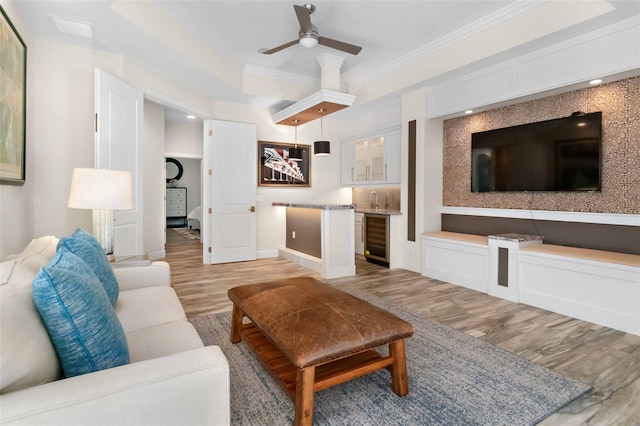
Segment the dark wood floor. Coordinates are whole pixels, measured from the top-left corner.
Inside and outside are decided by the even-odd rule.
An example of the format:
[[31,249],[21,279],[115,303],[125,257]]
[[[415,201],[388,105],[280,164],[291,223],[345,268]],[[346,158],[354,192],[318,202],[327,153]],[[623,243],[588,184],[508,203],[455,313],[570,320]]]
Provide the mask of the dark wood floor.
[[[399,269],[391,270],[359,260],[356,263],[357,276],[324,281],[336,287],[346,289],[359,289],[476,337],[588,384],[595,388],[544,421],[542,425],[640,425],[640,337],[528,306],[507,301],[448,283],[423,277],[417,273]],[[189,241],[170,229],[167,232],[166,259],[172,267],[172,283],[188,316],[220,312],[231,310],[231,305],[225,293],[233,286],[287,277],[310,276],[321,279],[317,273],[279,258],[218,265],[202,265],[202,245],[197,241]]]

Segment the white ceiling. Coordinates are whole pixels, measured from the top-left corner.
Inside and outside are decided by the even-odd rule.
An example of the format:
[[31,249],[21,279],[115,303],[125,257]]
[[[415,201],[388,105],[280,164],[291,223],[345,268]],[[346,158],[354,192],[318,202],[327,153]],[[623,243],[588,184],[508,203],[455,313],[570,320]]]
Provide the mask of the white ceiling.
[[[335,1],[315,0],[316,11],[310,18],[321,35],[364,47],[359,55],[355,56],[322,46],[307,49],[297,45],[271,55],[259,54],[259,48],[272,48],[297,38],[298,24],[293,7],[294,1],[102,1],[38,1],[13,0],[14,5],[21,13],[31,33],[37,37],[121,54],[153,69],[157,72],[203,94],[219,99],[243,102],[256,102],[259,96],[247,94],[228,76],[239,69],[241,73],[249,66],[262,72],[277,72],[281,78],[320,80],[320,70],[316,58],[321,52],[328,52],[345,57],[341,72],[342,82],[351,85],[359,84],[393,66],[399,67],[410,61],[419,59],[419,52],[436,49],[445,43],[470,37],[476,31],[501,22],[545,4],[548,0],[511,0]],[[574,0],[572,4],[590,7],[605,3],[609,9],[604,13],[525,43],[496,55],[431,78],[430,83],[501,60],[640,14],[640,2],[636,0]],[[93,39],[56,32],[49,15],[85,22],[92,25]],[[267,102],[296,101],[270,98]]]

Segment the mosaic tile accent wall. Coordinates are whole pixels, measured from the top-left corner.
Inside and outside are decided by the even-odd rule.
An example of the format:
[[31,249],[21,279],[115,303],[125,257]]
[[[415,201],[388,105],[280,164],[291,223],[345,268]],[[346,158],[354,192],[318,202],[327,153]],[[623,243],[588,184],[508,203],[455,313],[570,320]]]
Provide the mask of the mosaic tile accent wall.
[[[627,214],[640,214],[640,76],[616,82],[570,92],[444,121],[443,206],[519,209]],[[580,192],[525,192],[471,193],[471,133],[476,132],[558,118],[567,116],[576,111],[588,113],[602,111],[603,115],[602,132],[602,167],[601,174],[602,188],[601,192],[584,193]]]

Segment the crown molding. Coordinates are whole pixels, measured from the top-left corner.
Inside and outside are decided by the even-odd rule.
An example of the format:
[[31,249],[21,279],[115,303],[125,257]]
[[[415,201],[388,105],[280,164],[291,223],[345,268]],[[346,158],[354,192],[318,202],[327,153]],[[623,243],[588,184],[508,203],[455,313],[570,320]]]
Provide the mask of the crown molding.
[[320,79],[299,74],[281,71],[266,67],[249,64],[245,64],[244,69],[244,73],[256,76],[296,83],[316,87],[320,87]]
[[550,1],[551,0],[528,0],[524,1],[517,1],[501,8],[500,9],[438,39],[390,62],[368,73],[367,79],[376,78],[401,68],[426,56],[445,48],[513,18],[536,8]]

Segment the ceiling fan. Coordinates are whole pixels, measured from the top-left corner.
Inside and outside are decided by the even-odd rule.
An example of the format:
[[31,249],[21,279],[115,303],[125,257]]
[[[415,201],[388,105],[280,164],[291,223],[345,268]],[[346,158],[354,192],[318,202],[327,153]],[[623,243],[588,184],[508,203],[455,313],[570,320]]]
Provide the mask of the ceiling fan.
[[304,47],[309,48],[316,46],[318,44],[322,45],[356,55],[361,51],[362,47],[336,40],[320,36],[315,25],[312,24],[310,16],[316,9],[313,4],[306,4],[302,6],[295,5],[293,6],[300,25],[298,39],[289,42],[274,48],[262,51],[263,54],[272,54],[289,47],[293,46],[298,43]]

